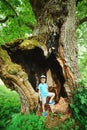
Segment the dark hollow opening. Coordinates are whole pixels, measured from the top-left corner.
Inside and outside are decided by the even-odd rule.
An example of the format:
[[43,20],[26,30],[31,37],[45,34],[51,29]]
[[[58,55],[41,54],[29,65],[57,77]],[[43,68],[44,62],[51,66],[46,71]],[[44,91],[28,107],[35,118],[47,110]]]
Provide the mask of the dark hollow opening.
[[65,97],[67,97],[67,94],[64,87],[65,79],[63,75],[62,69],[59,63],[56,59],[56,58],[55,54],[52,53],[48,56],[50,57],[45,57],[43,52],[40,48],[36,47],[36,48],[29,50],[16,50],[15,52],[11,52],[9,49],[8,52],[13,62],[21,65],[24,70],[28,75],[29,82],[30,82],[33,88],[37,91],[36,89],[38,84],[37,82],[41,75],[41,74],[45,74],[46,76],[46,72],[50,69],[53,77],[53,79],[55,82],[56,84],[58,80],[59,81],[61,85],[60,96]]

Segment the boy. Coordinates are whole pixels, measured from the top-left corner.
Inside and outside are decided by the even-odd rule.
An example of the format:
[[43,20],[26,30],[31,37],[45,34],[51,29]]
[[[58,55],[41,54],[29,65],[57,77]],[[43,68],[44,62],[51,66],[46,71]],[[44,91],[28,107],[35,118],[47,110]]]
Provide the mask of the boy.
[[50,96],[51,98],[49,102],[49,105],[52,105],[56,103],[52,101],[55,96],[55,93],[54,93],[48,91],[48,86],[46,82],[46,76],[44,75],[43,74],[40,78],[41,83],[40,83],[38,87],[39,91],[40,100],[42,101],[42,107],[43,113],[42,114],[43,116],[47,116],[45,109],[45,105],[47,96]]

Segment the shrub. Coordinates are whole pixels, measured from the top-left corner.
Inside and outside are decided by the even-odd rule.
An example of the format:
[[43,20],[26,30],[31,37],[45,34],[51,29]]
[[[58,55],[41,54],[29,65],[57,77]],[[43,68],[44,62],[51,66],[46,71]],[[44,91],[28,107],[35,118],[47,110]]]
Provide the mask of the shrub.
[[70,117],[65,121],[65,122],[61,124],[61,129],[59,130],[79,130],[79,126],[75,124],[75,119],[74,119]]
[[87,130],[87,87],[81,87],[81,86],[75,91],[74,96],[74,103],[69,105],[71,106],[72,109],[73,107],[75,119],[78,120],[83,127],[83,129]]
[[45,119],[45,118],[41,116],[37,116],[33,113],[31,114],[24,115],[18,114],[13,115],[13,116],[12,120],[7,129],[8,130],[48,130],[45,126],[45,121],[44,123]]
[[54,130],[79,130],[79,126],[75,123],[75,119],[74,119],[70,117],[67,117],[69,118],[65,121],[60,123],[56,126],[53,128],[51,129]]

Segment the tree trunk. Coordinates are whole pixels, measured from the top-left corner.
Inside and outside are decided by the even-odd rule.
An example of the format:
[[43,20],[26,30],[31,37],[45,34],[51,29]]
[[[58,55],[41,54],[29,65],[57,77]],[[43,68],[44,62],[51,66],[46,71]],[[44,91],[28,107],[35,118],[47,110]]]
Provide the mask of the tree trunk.
[[[63,74],[65,81],[65,82],[63,85],[69,98],[73,99],[72,98],[73,92],[75,89],[77,85],[76,84],[77,81],[80,77],[79,69],[78,64],[78,49],[76,41],[76,19],[75,15],[76,11],[76,0],[69,0],[71,1],[63,0],[54,0],[56,1],[49,0],[51,1],[46,1],[46,3],[44,7],[40,10],[40,14],[38,17],[38,24],[36,29],[35,27],[34,35],[45,34],[46,34],[45,37],[46,44],[48,49],[48,53],[54,53],[56,57],[57,60],[61,66]],[[36,9],[35,12],[37,9],[36,7]],[[62,82],[61,80],[60,82]]]
[[45,74],[47,77],[47,82],[49,86],[49,91],[54,91],[56,94],[55,101],[58,102],[60,96],[69,98],[71,102],[73,94],[73,93],[76,87],[76,82],[80,76],[77,61],[78,61],[77,56],[78,52],[77,48],[75,31],[76,27],[75,11],[75,0],[69,0],[71,1],[63,0],[47,0],[46,2],[41,0],[39,4],[41,4],[41,8],[38,7],[40,6],[36,6],[38,1],[32,2],[34,1],[30,0],[32,7],[34,7],[34,11],[37,11],[36,16],[38,22],[37,27],[35,27],[33,34],[33,36],[28,38],[29,39],[19,39],[11,43],[8,43],[3,46],[0,47],[0,76],[4,83],[10,88],[16,90],[19,95],[20,95],[21,105],[21,112],[24,113],[28,113],[31,111],[36,110],[38,104],[38,100],[37,87],[39,83],[39,78],[41,74]]

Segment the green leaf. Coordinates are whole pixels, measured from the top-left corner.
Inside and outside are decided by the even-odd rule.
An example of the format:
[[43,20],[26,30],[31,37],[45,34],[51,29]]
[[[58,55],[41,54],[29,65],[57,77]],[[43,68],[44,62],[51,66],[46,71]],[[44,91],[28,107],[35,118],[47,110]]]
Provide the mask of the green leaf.
[[[9,15],[14,15],[14,18],[9,17],[9,19],[4,23],[0,24],[0,30],[1,28],[0,35],[0,44],[5,44],[6,42],[10,42],[16,40],[14,39],[23,38],[25,37],[32,33],[32,29],[28,26],[26,25],[29,24],[33,26],[37,25],[36,24],[36,20],[31,6],[29,2],[29,0],[10,0],[7,2],[1,0],[0,3],[0,17],[2,17],[2,19]],[[28,35],[26,35],[27,33]]]

